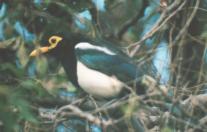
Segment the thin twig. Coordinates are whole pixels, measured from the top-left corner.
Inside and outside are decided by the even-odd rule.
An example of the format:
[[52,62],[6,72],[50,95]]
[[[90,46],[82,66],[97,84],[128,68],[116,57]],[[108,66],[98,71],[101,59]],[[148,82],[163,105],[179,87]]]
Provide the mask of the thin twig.
[[56,111],[56,120],[58,116],[58,115],[64,111],[67,110],[71,111],[72,114],[77,116],[81,118],[83,118],[89,121],[90,122],[91,122],[98,125],[108,126],[108,125],[112,124],[112,120],[110,120],[110,119],[106,121],[107,120],[103,120],[98,118],[91,114],[87,112],[83,112],[82,110],[77,107],[73,105],[69,104],[69,105],[64,106],[60,108]]
[[184,36],[182,35],[186,32],[192,21],[195,16],[198,9],[199,3],[200,5],[200,0],[196,0],[196,3],[195,7],[192,12],[190,16],[184,26],[180,31],[174,40],[172,44],[174,44],[182,37],[180,36]]
[[174,3],[165,10],[164,11],[161,15],[160,17],[155,24],[148,33],[147,33],[143,36],[141,40],[129,46],[133,46],[136,45],[136,47],[130,52],[130,56],[133,57],[135,55],[139,48],[141,43],[142,43],[146,40],[151,37],[158,31],[162,28],[163,24],[164,25],[175,15],[183,8],[186,3],[186,0],[175,10],[172,12],[170,16],[168,16],[165,20],[165,18],[170,10],[174,9],[174,8],[180,4],[180,1],[178,0],[178,1],[176,0]]

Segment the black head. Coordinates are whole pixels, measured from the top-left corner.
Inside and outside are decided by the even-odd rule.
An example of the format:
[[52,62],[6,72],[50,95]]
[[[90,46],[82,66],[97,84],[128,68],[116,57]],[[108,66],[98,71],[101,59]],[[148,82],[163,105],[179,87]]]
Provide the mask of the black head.
[[61,62],[68,76],[71,81],[75,86],[79,87],[78,82],[77,84],[76,66],[76,57],[74,48],[76,44],[82,41],[84,41],[82,36],[80,35],[64,35],[56,34],[58,35],[53,35],[48,38],[48,44],[44,46],[39,48],[32,51],[30,55],[32,57],[39,56],[37,55],[47,53],[53,56],[59,61]]
[[74,48],[76,44],[82,41],[84,41],[84,38],[79,34],[69,34],[65,35],[61,34],[54,35],[50,35],[52,36],[48,37],[47,44],[44,46],[39,48],[32,51],[30,55],[32,57],[39,56],[37,55],[47,53],[53,55],[58,58],[63,57],[68,53],[73,52],[74,52]]

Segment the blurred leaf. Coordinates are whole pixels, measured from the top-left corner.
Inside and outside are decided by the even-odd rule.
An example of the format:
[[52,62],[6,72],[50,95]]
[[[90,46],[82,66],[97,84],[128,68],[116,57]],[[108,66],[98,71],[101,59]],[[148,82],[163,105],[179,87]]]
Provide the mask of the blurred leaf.
[[21,43],[17,51],[17,56],[19,59],[21,66],[25,66],[27,64],[29,57],[26,50],[24,42],[21,40],[20,39],[20,43]]
[[165,127],[161,129],[161,132],[173,132],[173,130],[172,129],[168,127]]
[[0,42],[0,48],[4,48],[2,49],[10,47],[15,43],[13,42],[17,39],[16,38],[13,38],[3,41]]
[[9,89],[7,88],[10,88],[6,85],[1,85],[0,83],[0,98],[5,97],[9,95]]
[[43,56],[41,56],[37,58],[36,65],[36,69],[37,73],[41,76],[45,75],[45,74],[47,71],[48,67],[48,63],[47,59]]
[[5,63],[2,65],[0,65],[0,70],[1,72],[6,71],[8,72],[6,73],[13,75],[13,77],[21,78],[24,74],[24,73],[23,69],[18,68],[13,64],[9,63]]
[[79,12],[92,7],[93,6],[91,1],[89,0],[82,1],[80,0],[68,0],[70,1],[66,1],[62,2],[63,1],[59,2],[61,1],[55,2],[53,3],[55,3],[62,7],[62,8],[66,8],[64,9],[71,11],[70,13],[74,13],[74,11]]
[[0,22],[6,15],[7,5],[5,3],[1,3],[0,14]]

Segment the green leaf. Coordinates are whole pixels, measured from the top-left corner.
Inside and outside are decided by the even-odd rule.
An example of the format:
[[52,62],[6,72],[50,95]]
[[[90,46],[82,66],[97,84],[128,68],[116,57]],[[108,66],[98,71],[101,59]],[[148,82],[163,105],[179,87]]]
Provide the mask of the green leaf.
[[165,127],[161,129],[161,132],[173,132],[173,130],[172,129],[168,127]]

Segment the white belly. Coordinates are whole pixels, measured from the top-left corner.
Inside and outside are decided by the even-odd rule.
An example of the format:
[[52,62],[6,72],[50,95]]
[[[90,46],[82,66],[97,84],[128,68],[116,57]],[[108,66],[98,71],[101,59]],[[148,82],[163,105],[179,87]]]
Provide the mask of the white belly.
[[104,74],[95,70],[90,69],[86,66],[80,62],[78,60],[77,65],[77,76],[79,85],[88,93],[96,97],[104,97],[106,98],[115,96],[119,94],[123,87],[124,86],[122,82],[117,79],[116,77],[112,76],[111,77]]

